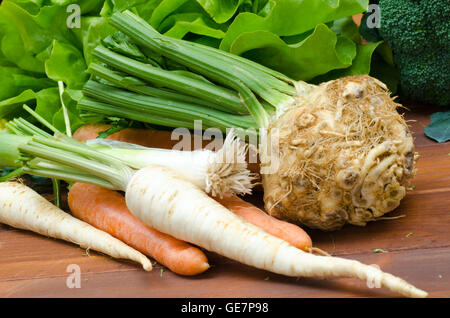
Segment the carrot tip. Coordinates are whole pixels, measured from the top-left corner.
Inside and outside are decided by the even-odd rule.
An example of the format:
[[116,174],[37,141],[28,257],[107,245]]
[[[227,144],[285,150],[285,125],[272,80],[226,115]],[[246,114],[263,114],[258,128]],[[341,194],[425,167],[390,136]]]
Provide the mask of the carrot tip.
[[201,269],[200,273],[202,273],[209,269],[210,267],[209,263],[206,262],[204,263],[200,266],[200,271]]

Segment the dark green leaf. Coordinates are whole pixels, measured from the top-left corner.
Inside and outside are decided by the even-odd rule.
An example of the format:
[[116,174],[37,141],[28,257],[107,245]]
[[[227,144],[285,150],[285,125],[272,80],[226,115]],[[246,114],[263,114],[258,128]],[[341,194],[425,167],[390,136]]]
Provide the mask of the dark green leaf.
[[430,123],[425,129],[425,135],[434,140],[440,143],[446,142],[446,141],[450,140],[450,111],[445,112],[438,112],[431,115]]
[[330,28],[336,33],[336,35],[344,36],[350,39],[354,42],[360,44],[361,44],[361,37],[359,32],[358,27],[351,16],[343,18],[333,21],[333,22]]
[[387,85],[392,94],[395,94],[397,91],[400,78],[400,74],[399,70],[395,67],[393,61],[392,52],[384,41],[382,44],[378,46],[374,53],[372,57],[370,75],[380,80]]

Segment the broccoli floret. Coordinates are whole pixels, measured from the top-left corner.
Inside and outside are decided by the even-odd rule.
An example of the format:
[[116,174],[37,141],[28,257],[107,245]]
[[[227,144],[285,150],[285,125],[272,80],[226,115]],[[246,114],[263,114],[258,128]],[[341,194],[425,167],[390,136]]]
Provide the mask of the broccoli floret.
[[400,85],[403,95],[417,101],[446,106],[450,105],[450,92],[449,88],[450,70],[450,4],[448,0],[379,0],[381,15],[381,23],[378,33],[386,42],[393,51],[394,61],[400,72]]

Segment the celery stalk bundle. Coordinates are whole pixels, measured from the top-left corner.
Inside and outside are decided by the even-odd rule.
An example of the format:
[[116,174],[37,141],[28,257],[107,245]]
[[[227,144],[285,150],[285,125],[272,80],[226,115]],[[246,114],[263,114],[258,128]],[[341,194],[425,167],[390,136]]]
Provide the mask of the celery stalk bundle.
[[215,127],[224,130],[229,127],[241,129],[263,128],[270,137],[278,136],[279,146],[275,153],[263,149],[277,149],[271,146],[262,148],[261,157],[278,156],[279,168],[263,176],[265,209],[274,216],[325,230],[337,229],[347,223],[362,225],[378,219],[398,206],[415,174],[414,164],[417,158],[411,134],[403,118],[395,111],[399,105],[392,100],[385,85],[377,80],[366,75],[346,77],[315,86],[295,81],[280,73],[241,57],[209,47],[161,35],[143,20],[128,11],[113,14],[109,22],[129,38],[131,44],[147,53],[170,60],[179,69],[163,69],[142,58],[136,58],[119,51],[108,42],[96,48],[92,53],[100,63],[90,64],[90,71],[94,75],[83,90],[85,96],[78,105],[81,110],[105,115],[122,117],[165,126],[193,128],[193,120],[202,119],[204,128]]

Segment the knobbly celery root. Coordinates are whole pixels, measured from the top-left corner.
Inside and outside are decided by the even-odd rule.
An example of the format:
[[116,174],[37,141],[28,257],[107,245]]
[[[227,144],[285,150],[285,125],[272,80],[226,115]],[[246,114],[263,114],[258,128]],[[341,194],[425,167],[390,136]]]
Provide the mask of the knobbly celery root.
[[363,226],[396,208],[404,196],[412,178],[416,172],[414,165],[418,156],[414,149],[413,138],[404,119],[396,110],[400,105],[394,102],[384,83],[365,75],[347,77],[325,83],[309,90],[303,97],[297,98],[296,105],[273,120],[269,128],[269,135],[277,128],[280,140],[280,166],[277,174],[263,174],[264,198],[267,211],[273,216],[324,230],[337,230],[347,223]]

